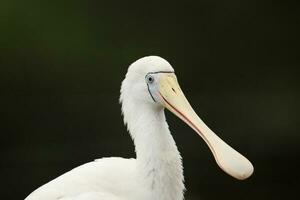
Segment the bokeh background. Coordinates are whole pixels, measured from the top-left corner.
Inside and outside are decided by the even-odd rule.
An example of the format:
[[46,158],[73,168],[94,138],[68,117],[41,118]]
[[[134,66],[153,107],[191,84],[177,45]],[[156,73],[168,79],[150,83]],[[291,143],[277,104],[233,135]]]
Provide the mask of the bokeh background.
[[218,135],[249,158],[255,166],[255,172],[251,178],[245,181],[237,181],[222,172],[217,166],[207,146],[194,132],[178,119],[169,113],[167,115],[171,130],[183,157],[187,191],[186,200],[243,199],[282,199],[295,198],[300,189],[299,112],[300,91],[299,46],[299,5],[297,1],[239,0],[157,1],[112,1],[90,0],[75,1],[1,0],[0,5],[0,102],[1,166],[1,199],[23,199],[36,188],[63,173],[81,164],[106,156],[135,157],[134,148],[123,124],[118,101],[120,84],[130,63],[145,55],[159,55],[165,58],[174,66],[180,83],[191,103],[202,118]]

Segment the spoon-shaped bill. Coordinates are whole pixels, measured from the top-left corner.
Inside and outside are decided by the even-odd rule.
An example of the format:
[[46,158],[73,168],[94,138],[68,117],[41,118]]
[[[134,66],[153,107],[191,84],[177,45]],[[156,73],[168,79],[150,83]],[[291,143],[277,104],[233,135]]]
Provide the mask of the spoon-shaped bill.
[[172,112],[186,123],[193,129],[202,137],[209,147],[214,156],[217,163],[221,169],[230,175],[240,180],[244,180],[252,175],[254,169],[250,161],[242,155],[227,144],[214,133],[200,118],[195,112],[187,100],[180,87],[174,74],[166,74],[161,77],[160,82],[160,86],[159,90],[162,101],[165,107]]

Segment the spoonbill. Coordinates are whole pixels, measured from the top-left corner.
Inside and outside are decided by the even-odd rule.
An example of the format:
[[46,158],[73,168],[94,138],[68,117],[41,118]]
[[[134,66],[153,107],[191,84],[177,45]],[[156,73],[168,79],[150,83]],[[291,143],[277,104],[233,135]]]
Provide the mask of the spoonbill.
[[163,58],[156,56],[147,56],[136,61],[129,66],[126,76],[122,83],[121,89],[120,102],[125,124],[135,145],[136,159],[130,159],[112,157],[99,159],[80,166],[64,174],[42,186],[29,195],[25,200],[183,200],[185,191],[182,163],[180,154],[171,134],[165,117],[164,108],[166,108],[173,113],[191,127],[207,144],[220,168],[228,174],[238,179],[242,180],[248,178],[253,173],[253,167],[249,160],[232,148],[217,136],[197,115],[187,100],[178,83],[173,67]]

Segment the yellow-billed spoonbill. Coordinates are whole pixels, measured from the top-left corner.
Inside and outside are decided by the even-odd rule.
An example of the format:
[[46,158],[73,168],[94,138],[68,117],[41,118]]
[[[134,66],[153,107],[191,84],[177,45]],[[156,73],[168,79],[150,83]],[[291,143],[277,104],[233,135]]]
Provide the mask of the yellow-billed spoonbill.
[[120,100],[124,117],[124,121],[134,142],[136,154],[136,159],[113,158],[103,158],[80,166],[66,173],[42,186],[29,195],[25,200],[183,200],[184,185],[183,180],[183,172],[181,158],[180,154],[170,133],[164,112],[164,108],[168,109],[190,126],[197,133],[202,137],[207,144],[220,168],[230,175],[240,180],[248,178],[253,173],[253,166],[247,159],[228,145],[209,129],[193,110],[180,88],[172,66],[165,60],[157,56],[149,56],[140,59],[131,64],[124,80],[122,83]]

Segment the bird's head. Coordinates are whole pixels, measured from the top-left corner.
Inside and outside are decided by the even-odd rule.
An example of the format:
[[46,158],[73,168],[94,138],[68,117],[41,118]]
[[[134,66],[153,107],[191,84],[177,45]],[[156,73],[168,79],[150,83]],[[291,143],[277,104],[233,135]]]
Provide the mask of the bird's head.
[[149,56],[140,59],[131,64],[126,75],[126,77],[122,84],[121,91],[121,96],[120,100],[124,105],[125,99],[129,99],[135,103],[130,105],[142,104],[150,106],[154,108],[166,108],[173,113],[187,124],[197,133],[202,137],[209,147],[217,163],[225,172],[234,177],[241,180],[248,178],[253,173],[253,167],[249,160],[232,148],[222,140],[209,128],[205,124],[194,111],[186,98],[179,85],[173,68],[167,61],[160,57],[156,56]]
[[156,56],[147,56],[136,61],[129,66],[127,74],[125,79],[122,84],[121,95],[130,95],[132,100],[136,101],[136,103],[144,104],[148,104],[151,106],[162,106],[160,97],[159,92],[160,80],[162,80],[165,75],[170,75],[175,76],[174,71],[172,67],[167,61],[160,57]]

